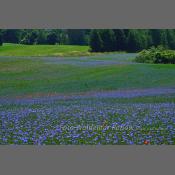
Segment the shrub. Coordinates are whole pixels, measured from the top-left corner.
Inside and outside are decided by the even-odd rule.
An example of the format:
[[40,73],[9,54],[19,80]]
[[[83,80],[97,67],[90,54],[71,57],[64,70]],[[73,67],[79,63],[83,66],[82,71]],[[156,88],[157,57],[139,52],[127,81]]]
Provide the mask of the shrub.
[[140,52],[139,53],[135,60],[136,62],[145,63],[150,63],[169,64],[167,63],[175,64],[175,51],[173,50],[168,50],[162,47],[163,46],[159,46],[157,47],[151,47],[150,49],[144,50],[143,50]]

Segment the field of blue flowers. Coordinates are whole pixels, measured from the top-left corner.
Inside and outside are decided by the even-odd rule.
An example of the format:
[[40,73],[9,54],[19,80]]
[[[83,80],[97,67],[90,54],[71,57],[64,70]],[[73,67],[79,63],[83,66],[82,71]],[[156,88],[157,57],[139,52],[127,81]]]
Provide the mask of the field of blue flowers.
[[[175,72],[170,65],[166,65],[169,71],[166,75],[165,68],[155,67],[153,70],[153,65],[150,65],[150,70],[143,75],[138,75],[137,81],[130,80],[124,77],[121,79],[123,75],[128,75],[127,72],[119,77],[118,72],[110,72],[110,65],[117,65],[116,69],[120,69],[120,65],[132,65],[139,70],[140,66],[144,69],[143,64],[134,64],[127,56],[124,60],[121,54],[117,61],[112,54],[111,59],[107,60],[106,57],[94,58],[82,58],[78,59],[70,58],[63,59],[43,58],[47,65],[57,66],[65,64],[75,66],[78,72],[80,66],[82,71],[88,67],[94,67],[94,71],[87,72],[90,78],[80,79],[76,76],[74,81],[71,81],[71,76],[75,74],[75,69],[70,73],[71,69],[66,67],[63,74],[59,73],[63,71],[62,67],[50,67],[53,69],[40,68],[38,62],[36,74],[31,74],[25,70],[33,68],[24,66],[19,59],[18,65],[21,69],[17,69],[17,64],[12,62],[10,66],[4,61],[6,59],[0,59],[0,62],[3,66],[0,72],[0,79],[4,84],[0,85],[1,90],[0,105],[0,144],[49,145],[102,145],[110,144],[129,145],[135,144],[144,145],[175,144],[175,90],[172,86],[173,78],[168,82],[164,75],[172,76]],[[66,94],[62,95],[58,93],[53,94],[47,97],[28,97],[14,98],[15,93],[20,92],[23,88],[25,93],[30,90],[24,86],[15,84],[24,80],[29,83],[35,83],[34,80],[36,77],[36,84],[42,77],[44,82],[50,72],[53,78],[60,77],[57,81],[50,81],[50,84],[54,83],[65,83],[61,79],[65,75],[68,77],[66,85],[58,84],[52,87],[58,90],[62,90],[58,85],[71,90],[71,83],[78,82],[82,89],[87,87],[83,84],[85,80],[89,83],[87,89],[94,88],[94,91],[71,95]],[[142,86],[145,82],[149,82],[148,78],[151,73],[150,84],[159,83],[159,86],[167,84],[170,87],[149,88],[139,89],[142,80]],[[116,85],[120,85],[120,83],[128,87],[132,87],[138,85],[138,89],[119,90]],[[109,68],[103,70],[110,77],[106,77],[101,72],[101,68],[99,73],[97,67],[100,66]],[[105,88],[109,86],[113,79],[113,88],[107,91]],[[155,70],[160,72],[155,75],[150,72]],[[12,97],[5,97],[4,94],[8,92]],[[33,88],[31,92],[41,89]],[[47,74],[43,74],[45,69]],[[126,84],[129,80],[131,84]],[[10,83],[8,87],[5,83]],[[94,87],[98,87],[96,90]]]
[[175,131],[174,127],[175,119],[175,104],[166,102],[164,103],[120,103],[114,99],[71,99],[69,100],[54,100],[50,102],[48,101],[41,103],[37,101],[29,101],[22,104],[6,104],[5,106],[1,105],[0,110],[1,133],[0,142],[2,144],[46,144],[102,144],[145,144],[145,142],[151,144],[175,144]]

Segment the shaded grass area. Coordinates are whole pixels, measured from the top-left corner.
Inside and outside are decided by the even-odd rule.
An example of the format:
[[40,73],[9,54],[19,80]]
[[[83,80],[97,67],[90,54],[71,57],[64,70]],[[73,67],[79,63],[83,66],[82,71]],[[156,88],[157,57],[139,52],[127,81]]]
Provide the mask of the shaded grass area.
[[[31,94],[40,93],[72,93],[92,91],[114,90],[129,89],[138,89],[162,87],[175,87],[175,65],[168,64],[164,65],[144,64],[122,64],[102,65],[88,66],[86,67],[67,64],[47,64],[47,61],[41,58],[8,58],[2,57],[0,60],[0,96],[11,96]],[[112,60],[117,59],[117,53]],[[89,58],[92,62],[95,59]]]

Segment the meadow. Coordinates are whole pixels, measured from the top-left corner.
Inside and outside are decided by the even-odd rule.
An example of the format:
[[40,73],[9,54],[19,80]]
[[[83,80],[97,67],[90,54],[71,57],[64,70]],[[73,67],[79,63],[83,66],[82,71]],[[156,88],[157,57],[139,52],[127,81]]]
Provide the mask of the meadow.
[[1,129],[0,144],[86,144],[175,144],[175,135],[174,131],[175,115],[175,65],[171,64],[153,64],[137,63],[133,61],[137,54],[126,53],[90,54],[87,46],[30,46],[6,44],[0,48],[0,123]]
[[75,56],[84,55],[88,55],[92,54],[89,52],[89,46],[85,46],[65,45],[28,45],[18,44],[4,43],[2,48],[1,46],[0,49],[0,55],[3,56]]

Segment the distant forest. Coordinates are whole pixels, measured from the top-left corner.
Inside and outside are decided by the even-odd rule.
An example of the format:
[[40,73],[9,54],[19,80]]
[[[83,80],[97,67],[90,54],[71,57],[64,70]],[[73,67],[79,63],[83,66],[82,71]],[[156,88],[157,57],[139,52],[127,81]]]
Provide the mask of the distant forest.
[[14,43],[30,45],[39,44],[48,44],[55,45],[53,44],[68,45],[89,45],[92,52],[105,52],[118,51],[137,52],[143,49],[146,49],[152,46],[156,46],[161,45],[169,49],[175,49],[175,29],[49,29],[7,29],[0,29],[0,45],[3,45],[3,43]]

